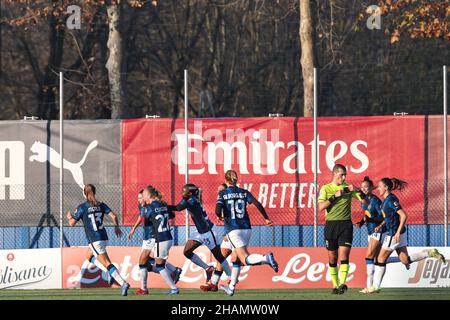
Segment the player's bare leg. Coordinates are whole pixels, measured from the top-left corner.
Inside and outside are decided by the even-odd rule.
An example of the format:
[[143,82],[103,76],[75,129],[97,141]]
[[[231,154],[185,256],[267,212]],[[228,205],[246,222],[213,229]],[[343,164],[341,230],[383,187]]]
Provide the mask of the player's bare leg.
[[222,253],[220,246],[215,246],[211,251],[211,252],[216,260],[218,261],[218,265],[220,265],[222,270],[223,270],[228,277],[231,277],[231,271],[227,262],[226,257],[223,256]]
[[96,266],[103,271],[108,274],[108,271],[104,265],[98,261],[98,260],[94,255],[91,249],[89,247],[86,255],[86,259],[90,262],[94,264]]
[[122,295],[125,296],[128,294],[128,290],[130,286],[121,276],[118,271],[116,267],[112,264],[110,259],[107,253],[105,251],[105,253],[97,255],[97,259],[107,268],[108,272],[121,287],[122,289]]
[[197,265],[204,269],[206,273],[206,277],[207,281],[209,281],[211,277],[214,270],[214,267],[210,266],[203,261],[199,256],[194,253],[194,250],[198,248],[198,247],[202,245],[203,244],[199,242],[194,240],[188,240],[184,248],[184,252],[183,252],[186,258],[190,260]]

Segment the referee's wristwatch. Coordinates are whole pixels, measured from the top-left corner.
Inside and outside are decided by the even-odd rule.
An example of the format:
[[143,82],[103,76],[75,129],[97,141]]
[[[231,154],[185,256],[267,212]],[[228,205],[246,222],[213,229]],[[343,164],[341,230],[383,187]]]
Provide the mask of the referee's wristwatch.
[[332,195],[328,200],[332,205],[336,200],[336,196],[334,195]]

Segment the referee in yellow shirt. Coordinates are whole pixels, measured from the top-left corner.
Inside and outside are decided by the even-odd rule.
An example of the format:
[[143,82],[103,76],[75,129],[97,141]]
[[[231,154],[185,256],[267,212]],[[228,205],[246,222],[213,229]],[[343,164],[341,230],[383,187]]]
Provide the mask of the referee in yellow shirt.
[[[343,294],[348,289],[345,284],[349,268],[349,257],[351,249],[353,237],[353,226],[351,218],[351,207],[352,197],[362,201],[365,196],[360,190],[355,189],[353,185],[345,183],[346,173],[346,168],[341,164],[336,164],[333,168],[333,178],[332,182],[321,187],[318,202],[319,211],[326,210],[325,220],[326,220],[324,232],[325,234],[326,247],[328,251],[329,270],[333,286],[332,294]],[[338,280],[338,266],[337,268],[338,257],[340,259],[339,274]]]

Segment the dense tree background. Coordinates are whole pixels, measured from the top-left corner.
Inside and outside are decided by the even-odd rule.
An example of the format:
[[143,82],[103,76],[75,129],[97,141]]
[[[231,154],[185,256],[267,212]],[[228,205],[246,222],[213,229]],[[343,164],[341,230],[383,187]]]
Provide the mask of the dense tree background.
[[[304,94],[301,58],[299,0],[165,0],[95,1],[91,0],[55,1],[1,0],[0,31],[0,119],[18,119],[32,115],[47,119],[58,119],[58,71],[65,71],[65,117],[73,119],[111,118],[116,116],[133,118],[153,114],[163,117],[181,117],[184,112],[184,68],[189,70],[189,98],[191,117],[266,116],[270,113],[282,113],[289,116],[303,116]],[[450,9],[446,1],[411,0],[407,1],[318,0],[310,2],[313,27],[312,34],[316,65],[320,72],[319,116],[381,115],[403,112],[411,114],[438,114],[442,112],[442,66],[450,63]],[[122,40],[120,74],[124,84],[123,99],[113,102],[111,81],[106,67],[109,55],[108,39],[111,27],[108,15],[112,5],[120,15],[116,25]],[[66,28],[66,7],[77,3],[82,9],[81,31]],[[369,29],[366,24],[371,14],[366,11],[371,4],[378,4],[382,10],[381,29]],[[114,102],[126,109],[123,113],[112,112]]]

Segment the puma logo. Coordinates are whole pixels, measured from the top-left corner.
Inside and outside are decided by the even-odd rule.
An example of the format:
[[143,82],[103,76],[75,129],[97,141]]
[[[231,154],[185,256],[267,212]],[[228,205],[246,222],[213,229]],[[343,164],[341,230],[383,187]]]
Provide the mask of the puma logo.
[[[58,152],[49,146],[40,142],[41,141],[37,141],[33,143],[30,149],[34,154],[30,156],[29,161],[34,162],[32,161],[44,162],[49,161],[51,165],[57,168],[60,168],[60,164],[61,156]],[[95,140],[90,143],[85,152],[81,160],[77,163],[73,163],[63,159],[63,168],[69,170],[72,174],[75,181],[83,190],[84,186],[84,180],[83,173],[81,167],[84,163],[89,152],[93,149],[98,146],[98,142],[99,141]]]

